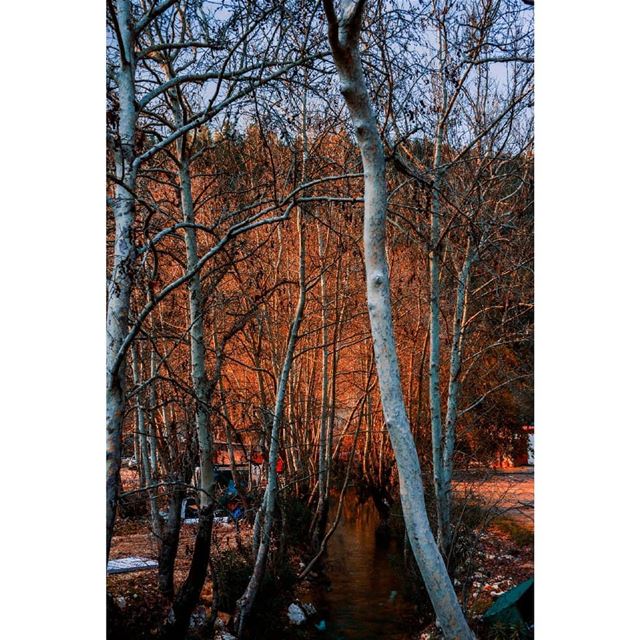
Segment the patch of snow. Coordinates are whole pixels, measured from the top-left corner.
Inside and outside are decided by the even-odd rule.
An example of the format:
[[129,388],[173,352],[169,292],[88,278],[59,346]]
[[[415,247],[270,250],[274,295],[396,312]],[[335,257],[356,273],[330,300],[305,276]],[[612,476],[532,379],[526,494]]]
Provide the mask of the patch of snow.
[[306,615],[303,609],[299,605],[295,603],[291,603],[288,608],[287,613],[290,623],[296,625],[300,625],[306,622]]
[[143,570],[158,568],[158,562],[152,559],[134,556],[123,558],[109,560],[107,567],[107,575],[116,574]]

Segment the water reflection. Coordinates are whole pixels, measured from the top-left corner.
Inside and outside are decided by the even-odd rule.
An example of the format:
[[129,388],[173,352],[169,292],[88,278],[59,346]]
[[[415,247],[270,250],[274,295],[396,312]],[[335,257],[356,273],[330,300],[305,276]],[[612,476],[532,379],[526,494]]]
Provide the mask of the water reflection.
[[[415,608],[403,595],[404,581],[404,567],[402,561],[402,547],[394,540],[384,541],[376,539],[376,529],[379,523],[379,517],[371,498],[361,504],[354,492],[347,494],[340,524],[329,542],[325,563],[325,573],[332,583],[329,591],[322,591],[317,594],[317,606],[327,622],[327,631],[321,636],[332,639],[357,640],[369,640],[383,638],[394,640],[406,640],[415,629]],[[329,523],[334,518],[331,513]]]

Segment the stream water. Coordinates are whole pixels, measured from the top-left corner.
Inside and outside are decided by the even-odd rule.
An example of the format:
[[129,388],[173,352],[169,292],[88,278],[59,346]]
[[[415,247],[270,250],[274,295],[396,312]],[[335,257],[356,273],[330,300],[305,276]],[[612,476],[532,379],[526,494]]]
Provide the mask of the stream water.
[[[387,542],[376,540],[376,529],[380,521],[378,513],[371,498],[362,504],[354,491],[346,494],[340,523],[329,542],[324,564],[326,577],[330,580],[330,587],[319,591],[316,596],[315,604],[326,623],[326,632],[317,635],[334,640],[372,640],[382,638],[392,640],[407,640],[415,630],[415,608],[403,593],[405,576],[401,546],[394,538]],[[329,517],[329,526],[333,521],[336,505],[335,501]]]

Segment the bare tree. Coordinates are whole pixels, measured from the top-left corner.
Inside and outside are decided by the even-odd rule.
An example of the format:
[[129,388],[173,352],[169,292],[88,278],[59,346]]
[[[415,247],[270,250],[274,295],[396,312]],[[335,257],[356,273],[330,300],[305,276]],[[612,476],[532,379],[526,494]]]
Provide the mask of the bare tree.
[[386,423],[396,457],[404,518],[412,548],[440,624],[447,638],[461,639],[474,637],[465,619],[430,528],[424,498],[424,490],[419,462],[404,404],[392,322],[388,265],[385,254],[385,227],[387,204],[387,192],[383,146],[369,98],[362,68],[358,43],[366,1],[362,0],[340,2],[337,11],[332,0],[323,0],[329,26],[329,39],[343,95],[349,110],[361,152],[365,178],[365,218],[364,239],[368,305],[379,383]]
[[256,530],[259,540],[252,576],[243,594],[237,603],[237,609],[234,622],[238,636],[242,638],[245,628],[245,623],[251,612],[264,576],[271,539],[271,533],[275,516],[276,494],[278,489],[277,468],[280,440],[280,433],[285,403],[285,396],[300,326],[303,319],[308,284],[306,280],[305,262],[306,258],[305,223],[303,209],[299,207],[297,220],[299,243],[299,289],[297,306],[290,326],[286,352],[279,376],[276,394],[276,400],[271,427],[267,473],[267,483],[259,513],[256,517]]

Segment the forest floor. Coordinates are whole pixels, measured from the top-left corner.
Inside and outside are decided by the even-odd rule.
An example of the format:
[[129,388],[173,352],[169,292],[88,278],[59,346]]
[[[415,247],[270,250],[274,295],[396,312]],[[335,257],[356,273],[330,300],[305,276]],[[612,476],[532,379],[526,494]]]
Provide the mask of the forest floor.
[[496,516],[510,519],[530,531],[534,530],[534,474],[533,467],[526,466],[507,469],[474,470],[457,473],[454,483],[454,488],[460,500],[467,498],[473,501],[480,501]]
[[[161,594],[158,588],[158,571],[154,568],[107,575],[107,591],[113,599],[122,620],[126,620],[126,628],[113,631],[107,636],[115,640],[154,637],[164,621],[169,603]],[[148,516],[119,517],[116,522],[109,560],[131,557],[137,557],[156,560],[158,555],[157,543],[149,525]],[[252,527],[241,520],[238,527],[233,524],[215,523],[212,530],[211,557],[219,557],[226,552],[236,552],[238,556],[249,558],[251,551]],[[198,526],[197,521],[192,524],[183,523],[180,530],[179,544],[175,562],[174,583],[176,592],[188,574]],[[201,605],[196,609],[195,619],[204,620],[211,612],[213,593],[211,580],[206,580],[201,595]],[[124,493],[136,489],[138,485],[138,472],[123,466],[121,478]]]
[[[473,470],[456,473],[454,484],[458,507],[473,508],[480,520],[476,525],[472,535],[465,537],[465,543],[469,545],[469,557],[465,572],[461,570],[460,580],[456,580],[456,588],[464,603],[467,614],[478,638],[494,638],[499,637],[482,622],[482,615],[499,596],[534,575],[534,473],[532,466],[507,469]],[[433,624],[416,637],[422,640],[440,638]]]
[[[478,640],[496,640],[500,638],[514,638],[518,635],[509,635],[506,630],[498,631],[487,626],[483,619],[483,615],[499,596],[533,576],[534,570],[533,532],[525,525],[521,525],[511,516],[501,516],[490,521],[473,535],[473,548],[468,566],[458,572],[460,577],[455,580],[456,589],[465,609],[467,618]],[[435,640],[443,638],[433,623],[414,636],[416,640]]]
[[[132,638],[154,636],[164,620],[168,603],[159,592],[157,568],[107,575],[107,589],[127,623],[127,637]],[[157,558],[156,543],[146,520],[131,519],[118,521],[114,534],[110,559],[124,558],[132,556],[153,559]],[[212,557],[227,551],[235,551],[239,555],[250,555],[252,530],[248,524],[242,524],[237,528],[232,524],[215,524],[212,533]],[[197,530],[197,524],[182,524],[179,545],[175,563],[174,584],[177,591],[188,574]],[[211,604],[213,600],[212,580],[206,580],[201,595],[201,605],[195,610],[193,619],[202,621],[211,614]],[[126,636],[117,634],[111,637],[118,638]]]
[[[482,615],[498,596],[532,576],[534,571],[533,536],[533,469],[526,467],[518,469],[463,472],[457,475],[454,484],[458,503],[476,510],[479,521],[464,539],[470,550],[468,563],[457,573],[456,588],[464,603],[471,623],[479,638],[494,638],[482,622]],[[157,569],[138,571],[107,576],[107,589],[127,625],[128,633],[111,637],[124,638],[154,638],[167,612],[167,603],[157,589]],[[114,559],[135,556],[153,559],[157,557],[156,544],[145,517],[120,518],[116,524],[110,557]],[[238,528],[233,524],[218,524],[213,527],[212,558],[225,553],[250,558],[252,528],[242,521]],[[180,544],[176,560],[175,583],[178,589],[188,572],[197,526],[184,524],[181,529]],[[213,596],[211,580],[206,580],[201,599],[201,604],[196,610],[196,618],[204,619],[210,614]],[[425,639],[439,637],[431,625],[415,637]],[[126,472],[125,477],[125,490],[136,481],[135,473]]]

